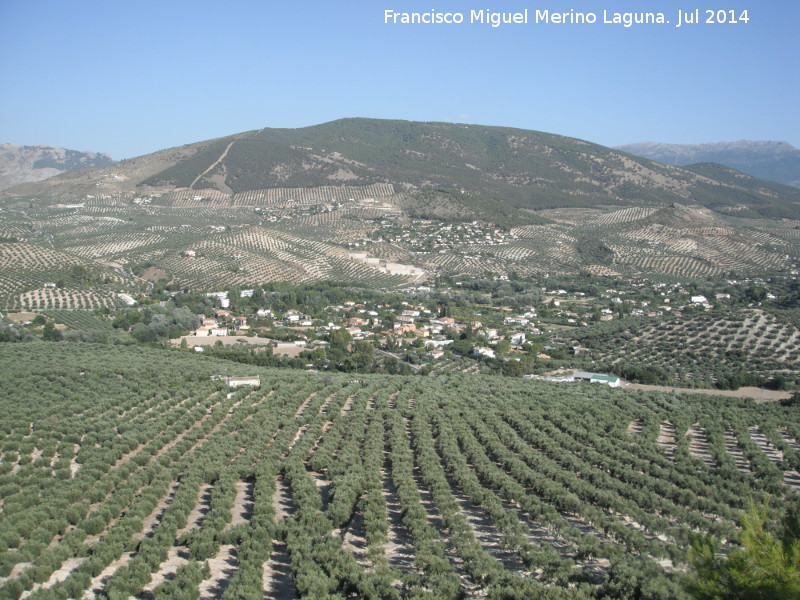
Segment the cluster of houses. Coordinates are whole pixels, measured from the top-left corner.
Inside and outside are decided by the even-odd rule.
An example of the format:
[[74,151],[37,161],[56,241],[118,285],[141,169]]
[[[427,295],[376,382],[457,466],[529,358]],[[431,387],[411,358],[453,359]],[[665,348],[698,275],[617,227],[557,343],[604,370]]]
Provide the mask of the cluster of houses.
[[[252,328],[247,316],[231,311],[227,291],[210,294],[222,308],[215,309],[213,316],[199,315],[201,320],[199,327],[189,335],[173,342],[180,343],[184,340],[190,346],[204,346],[222,343],[226,345],[242,341],[272,345],[274,353],[295,356],[301,351],[327,345],[325,341],[333,331],[345,329],[353,341],[370,340],[377,346],[392,345],[396,347],[413,344],[424,348],[428,357],[435,360],[443,357],[447,347],[468,332],[475,356],[493,358],[497,357],[496,346],[505,340],[513,347],[520,347],[531,337],[543,333],[536,325],[536,311],[531,305],[518,314],[504,316],[502,324],[490,326],[478,321],[460,322],[452,317],[438,315],[426,305],[403,302],[399,307],[387,305],[371,306],[352,301],[323,308],[326,317],[313,319],[301,310],[291,308],[281,313],[269,308],[260,308],[248,317],[257,320],[269,319],[272,325],[268,328]],[[283,330],[282,338],[288,337],[291,341],[270,341],[254,335],[261,332],[262,336],[267,329],[272,331]],[[245,297],[251,290],[244,290],[240,293]]]
[[[659,283],[650,284],[653,300],[645,300],[638,296],[637,288],[643,288],[647,284],[631,284],[631,289],[624,290],[611,288],[601,292],[597,298],[588,303],[585,292],[571,292],[561,289],[543,291],[545,302],[554,316],[560,318],[567,324],[579,326],[587,326],[594,315],[587,312],[588,308],[597,310],[596,320],[605,321],[613,320],[621,312],[634,316],[655,318],[668,314],[680,314],[688,307],[710,310],[716,305],[723,304],[731,300],[731,293],[717,293],[712,297],[699,294],[692,294],[680,284]],[[769,293],[768,299],[776,298]]]
[[[305,351],[329,345],[328,341],[336,330],[345,330],[352,341],[370,340],[376,347],[395,348],[412,345],[434,362],[448,355],[448,346],[466,338],[473,355],[479,358],[514,358],[514,350],[530,350],[529,342],[535,345],[544,343],[542,319],[534,306],[526,306],[514,312],[508,309],[491,311],[485,315],[486,323],[475,320],[460,321],[453,317],[440,315],[438,306],[408,301],[392,304],[368,304],[352,300],[325,307],[309,315],[299,308],[290,308],[283,311],[263,307],[251,314],[243,315],[231,310],[228,292],[209,293],[219,306],[211,317],[202,316],[201,324],[193,334],[191,345],[230,344],[245,341],[251,344],[272,345],[273,353],[293,357]],[[574,326],[587,325],[589,320],[610,320],[620,313],[656,317],[668,311],[679,312],[689,306],[710,308],[712,300],[703,295],[690,293],[678,284],[651,283],[637,284],[630,282],[625,289],[606,288],[590,298],[583,292],[541,288],[545,298],[542,313],[547,318],[557,317]],[[551,379],[557,381],[587,381],[619,386],[619,378],[600,374],[576,373],[570,376]],[[544,353],[556,348],[550,345],[540,345],[536,355],[544,360],[551,357]],[[729,294],[719,293],[712,297],[717,304],[731,299]],[[587,352],[580,346],[572,345],[570,352],[576,355]],[[242,298],[253,297],[254,290],[240,290]],[[641,295],[637,290],[637,286],[649,288]],[[270,335],[284,341],[265,338]],[[431,291],[416,287],[414,291]]]
[[489,246],[506,245],[512,240],[517,239],[516,235],[489,224],[485,224],[475,221],[471,223],[455,224],[446,224],[438,221],[420,220],[413,220],[409,226],[402,226],[389,219],[381,221],[381,228],[372,234],[372,238],[350,243],[353,248],[365,247],[371,242],[401,243],[411,249],[420,250],[442,250],[468,244],[478,243]]
[[201,315],[201,325],[191,334],[196,337],[211,336],[248,335],[250,327],[247,323],[247,316],[235,315],[228,309],[218,309],[214,311],[214,318]]
[[386,320],[379,317],[379,313],[354,302],[348,302],[343,305],[328,307],[331,311],[359,315],[349,317],[337,323],[331,322],[319,328],[321,332],[345,327],[354,340],[373,338],[381,344],[391,338],[397,344],[407,344],[416,339],[422,340],[429,357],[436,359],[444,356],[444,348],[460,338],[468,330],[476,347],[472,350],[475,355],[494,358],[497,354],[491,347],[506,339],[512,346],[520,346],[526,342],[527,334],[538,335],[542,332],[534,325],[535,309],[528,306],[523,314],[505,317],[503,328],[489,327],[478,321],[462,323],[451,317],[437,315],[424,305],[415,305],[405,302],[401,310],[395,310],[390,313],[383,311]]

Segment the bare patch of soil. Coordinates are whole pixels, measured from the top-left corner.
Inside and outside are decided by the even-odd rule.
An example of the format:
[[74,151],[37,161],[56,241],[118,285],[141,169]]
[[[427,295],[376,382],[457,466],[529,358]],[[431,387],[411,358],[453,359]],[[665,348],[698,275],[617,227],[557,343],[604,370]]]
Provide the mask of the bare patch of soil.
[[83,599],[88,600],[92,600],[101,595],[105,589],[105,585],[117,570],[123,566],[127,565],[136,554],[135,552],[130,552],[122,554],[117,560],[112,562],[99,574],[91,580],[88,590],[84,592]]
[[321,434],[317,437],[309,450],[308,454],[306,458],[306,463],[312,458],[318,449],[323,439],[325,434],[332,424],[333,423],[329,421],[322,425],[321,430]]
[[751,474],[750,466],[738,445],[738,442],[732,429],[727,428],[724,435],[724,440],[727,452],[731,455],[735,463],[736,468],[741,472],[747,474]]
[[209,483],[205,483],[200,488],[198,495],[198,499],[194,507],[188,516],[186,525],[176,532],[176,539],[188,531],[193,530],[199,527],[204,517],[211,510],[211,497],[213,485]]
[[503,534],[492,522],[489,516],[484,509],[474,505],[468,497],[464,495],[454,482],[448,479],[453,496],[459,506],[460,511],[473,531],[476,539],[486,551],[502,563],[506,570],[517,572],[528,572],[517,553],[503,546]]
[[317,394],[319,392],[315,391],[308,396],[298,408],[294,416],[295,419],[301,418],[310,403]]
[[173,578],[179,568],[188,564],[190,555],[187,549],[181,546],[173,545],[168,552],[167,559],[159,565],[159,570],[153,575],[150,582],[142,588],[141,598],[154,599],[153,591],[157,586],[166,581]]
[[254,491],[255,481],[251,480],[247,481],[240,480],[236,482],[236,495],[231,511],[232,519],[231,517],[230,526],[234,526],[248,522],[253,514],[254,502]]
[[291,577],[291,572],[290,561],[285,543],[273,540],[272,545],[272,552],[269,560],[265,563],[262,577],[263,589],[264,593],[263,600],[292,600],[297,598],[297,593]]
[[210,571],[210,577],[199,584],[199,588],[200,600],[213,600],[221,597],[223,593],[228,586],[232,577],[238,569],[239,565],[236,547],[232,545],[221,545],[219,551],[216,556],[208,560],[208,564]]
[[[762,432],[756,427],[749,427],[749,431],[751,438],[761,451],[765,453],[772,463],[779,467],[783,468],[784,453],[773,446]],[[796,471],[784,471],[783,478],[785,484],[796,489],[800,488],[800,474]]]
[[[268,399],[273,395],[275,390],[270,390],[269,393],[268,393],[264,395],[255,402],[253,402],[251,406],[254,408],[258,406],[264,402]],[[248,420],[254,416],[250,415],[246,420]]]
[[686,435],[689,436],[689,451],[690,455],[703,461],[709,467],[714,467],[716,464],[710,452],[707,434],[697,423],[690,425]]
[[631,435],[640,435],[643,431],[643,423],[641,419],[637,419],[630,422],[627,428],[627,433]]
[[77,461],[77,456],[80,449],[80,444],[73,444],[73,455],[70,461],[70,468],[71,478],[74,478],[79,469],[81,465]]
[[662,421],[660,424],[660,432],[656,443],[664,450],[666,455],[671,458],[674,456],[676,445],[675,427],[674,424],[668,421]]
[[528,539],[533,543],[540,546],[549,546],[556,550],[562,558],[574,558],[575,553],[573,545],[568,541],[551,532],[545,527],[535,521],[526,513],[521,508],[518,503],[513,505],[504,501],[504,509],[516,512],[521,522],[527,526],[529,532]]
[[[194,452],[205,444],[207,440],[220,430],[234,412],[237,407],[245,400],[243,399],[233,404],[229,411],[210,431],[195,442],[195,443],[184,455],[188,455]],[[200,425],[205,419],[209,417],[211,413],[211,408],[208,413],[190,428],[190,430]],[[219,402],[216,402],[212,407],[216,406]],[[181,435],[185,436],[189,430]]]
[[800,443],[794,439],[789,435],[788,429],[784,427],[779,429],[780,434],[789,446],[799,453],[800,453]]
[[319,414],[324,415],[328,415],[328,408],[332,400],[336,397],[336,392],[328,396],[324,401],[319,410]]
[[385,556],[390,567],[405,572],[411,572],[413,568],[415,552],[410,534],[402,523],[402,510],[396,488],[389,474],[388,453],[386,453],[386,459],[382,471],[383,488],[382,493],[386,506],[389,523],[387,541],[384,550]]
[[34,318],[38,315],[38,313],[22,311],[23,312],[10,312],[5,314],[5,317],[10,321],[15,324],[24,324],[32,322]]
[[135,449],[123,454],[111,467],[112,470],[117,468],[130,460],[135,456],[145,447],[145,443],[140,443]]
[[604,532],[585,520],[577,514],[565,514],[564,517],[570,525],[578,530],[583,534],[592,536],[602,541],[613,542],[613,540]]
[[353,513],[350,520],[341,532],[342,542],[342,547],[352,553],[355,557],[359,565],[365,568],[371,567],[372,563],[367,558],[367,545],[364,532],[364,522],[362,513],[358,510]]
[[160,281],[169,281],[170,277],[168,273],[162,269],[157,268],[151,266],[144,270],[139,276],[139,278],[153,283],[156,283]]
[[299,439],[303,436],[308,429],[309,425],[306,424],[300,427],[291,441],[285,452],[281,456],[282,459],[289,455],[297,443]]
[[443,529],[442,519],[438,512],[431,493],[427,489],[423,484],[419,467],[415,465],[413,472],[414,479],[418,489],[420,497],[420,505],[425,509],[427,516],[428,524],[441,533]]
[[28,569],[33,566],[33,562],[19,562],[13,566],[8,576],[6,577],[0,577],[0,585],[4,585],[8,581],[17,577]]
[[727,390],[684,388],[677,388],[669,386],[664,386],[640,384],[634,384],[625,384],[624,388],[633,389],[668,392],[674,392],[686,394],[702,394],[718,396],[723,396],[735,398],[751,398],[760,403],[777,401],[790,398],[793,392],[789,391],[769,390],[752,387],[743,387],[736,390]]
[[62,563],[61,567],[53,572],[47,581],[41,584],[36,584],[29,590],[23,591],[19,598],[23,600],[41,589],[47,589],[54,585],[67,579],[71,573],[77,569],[86,560],[85,556],[80,558],[71,558]]
[[797,471],[785,471],[783,478],[785,484],[797,490],[800,490],[800,473]]
[[150,514],[144,520],[142,530],[133,535],[133,539],[140,539],[144,537],[151,537],[157,524],[160,522],[164,514],[174,498],[180,482],[173,481],[166,495],[159,502]]
[[291,517],[296,512],[296,507],[293,502],[290,489],[287,483],[282,475],[277,475],[276,480],[275,491],[272,500],[273,512],[277,521]]
[[420,503],[426,512],[428,524],[440,534],[448,547],[445,553],[460,581],[461,590],[463,597],[469,599],[486,597],[488,593],[481,583],[473,581],[467,574],[463,565],[463,560],[449,542],[449,536],[443,525],[442,519],[435,504],[431,493],[422,483],[419,467],[415,465],[413,475],[420,497]]
[[759,449],[766,454],[770,461],[779,466],[782,465],[784,457],[783,452],[777,449],[769,442],[764,434],[760,431],[758,427],[749,427],[748,431],[752,440]]
[[352,410],[352,406],[356,395],[350,395],[345,401],[342,406],[340,410],[340,416],[343,416],[348,413]]

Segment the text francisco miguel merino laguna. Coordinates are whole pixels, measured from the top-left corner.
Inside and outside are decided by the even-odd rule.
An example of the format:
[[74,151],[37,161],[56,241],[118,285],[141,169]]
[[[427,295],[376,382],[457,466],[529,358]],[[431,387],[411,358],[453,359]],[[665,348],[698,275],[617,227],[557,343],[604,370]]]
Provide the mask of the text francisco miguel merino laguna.
[[[496,27],[506,24],[528,24],[529,22],[537,24],[611,24],[629,27],[636,25],[659,24],[671,24],[664,12],[618,12],[603,10],[601,15],[595,12],[583,12],[572,9],[565,12],[544,9],[526,10],[515,12],[502,12],[485,9],[479,10],[471,10],[467,13],[461,12],[441,12],[434,9],[424,12],[401,12],[386,8],[384,15],[384,24],[459,24],[470,23],[485,24]],[[707,10],[695,9],[690,11],[678,10],[673,22],[675,27],[692,24],[745,24],[749,22],[748,10]]]

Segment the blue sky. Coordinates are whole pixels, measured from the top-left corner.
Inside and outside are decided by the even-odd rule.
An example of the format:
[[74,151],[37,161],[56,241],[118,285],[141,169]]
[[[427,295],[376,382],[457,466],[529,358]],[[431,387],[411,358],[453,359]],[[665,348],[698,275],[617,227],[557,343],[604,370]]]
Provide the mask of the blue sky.
[[[568,135],[607,145],[641,141],[702,143],[743,139],[784,140],[800,147],[800,41],[800,0],[701,2],[697,0],[479,1],[323,0],[288,3],[269,0],[165,1],[0,0],[0,143],[54,145],[109,153],[118,160],[188,143],[264,127],[301,127],[353,116],[504,125]],[[462,12],[468,22],[470,10],[489,9],[496,11],[529,11],[530,23],[493,27],[483,24],[385,25],[383,11]],[[748,12],[749,23],[675,26],[678,11],[710,8]],[[671,24],[622,26],[601,23],[604,12],[662,11]],[[535,10],[596,12],[599,21],[593,25],[533,23]]]

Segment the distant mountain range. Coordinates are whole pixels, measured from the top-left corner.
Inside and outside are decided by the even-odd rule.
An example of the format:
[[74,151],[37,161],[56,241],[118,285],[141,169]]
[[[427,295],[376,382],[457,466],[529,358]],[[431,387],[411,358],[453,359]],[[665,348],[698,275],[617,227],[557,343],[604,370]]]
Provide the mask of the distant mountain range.
[[800,150],[786,142],[774,141],[742,141],[699,144],[669,144],[653,142],[634,143],[616,147],[617,149],[666,164],[677,166],[686,166],[691,164],[712,162],[721,164],[758,178],[764,179],[800,188]]
[[11,144],[0,144],[0,190],[4,190],[19,184],[29,182],[37,182],[67,171],[92,167],[105,167],[115,163],[109,154],[77,151],[58,147],[44,146],[19,146]]
[[503,127],[353,118],[297,129],[261,129],[170,149],[124,161],[102,169],[66,173],[42,183],[23,185],[12,191],[19,195],[50,193],[94,194],[101,190],[146,193],[179,189],[212,190],[231,195],[272,188],[310,188],[322,186],[390,184],[404,194],[405,209],[416,216],[478,218],[502,224],[541,223],[535,211],[562,207],[698,205],[743,217],[800,218],[800,190],[752,178],[728,169],[689,169],[670,166],[578,139],[553,134]]

